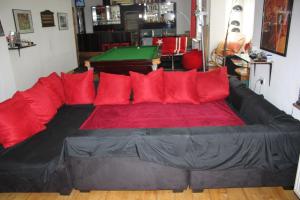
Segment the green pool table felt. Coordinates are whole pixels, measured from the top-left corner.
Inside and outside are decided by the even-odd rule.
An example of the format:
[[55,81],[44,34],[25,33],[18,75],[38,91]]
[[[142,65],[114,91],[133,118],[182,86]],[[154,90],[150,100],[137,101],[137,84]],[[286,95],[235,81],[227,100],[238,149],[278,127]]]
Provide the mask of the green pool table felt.
[[102,54],[94,56],[89,60],[92,62],[111,61],[134,60],[150,60],[156,58],[157,58],[158,52],[158,47],[156,46],[143,46],[139,47],[133,46],[129,46],[131,47],[121,47],[113,48],[107,51]]

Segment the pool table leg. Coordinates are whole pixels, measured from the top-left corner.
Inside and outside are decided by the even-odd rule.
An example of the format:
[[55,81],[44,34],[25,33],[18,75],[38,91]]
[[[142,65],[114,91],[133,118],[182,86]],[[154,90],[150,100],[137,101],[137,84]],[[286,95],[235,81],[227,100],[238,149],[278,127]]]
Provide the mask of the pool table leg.
[[160,62],[160,58],[155,58],[157,59],[153,59],[152,62],[152,70],[154,71],[158,69],[158,65],[159,65],[161,61]]
[[157,70],[158,66],[157,64],[153,64],[152,66],[152,70],[155,71]]

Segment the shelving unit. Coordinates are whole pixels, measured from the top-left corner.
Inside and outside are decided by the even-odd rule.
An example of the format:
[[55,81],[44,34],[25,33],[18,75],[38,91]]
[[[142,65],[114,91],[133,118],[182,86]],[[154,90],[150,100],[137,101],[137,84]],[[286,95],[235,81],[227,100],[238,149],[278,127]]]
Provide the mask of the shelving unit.
[[31,47],[36,46],[36,44],[32,44],[30,45],[22,46],[10,47],[7,49],[12,50],[18,50],[19,55],[20,57],[20,50],[22,49]]

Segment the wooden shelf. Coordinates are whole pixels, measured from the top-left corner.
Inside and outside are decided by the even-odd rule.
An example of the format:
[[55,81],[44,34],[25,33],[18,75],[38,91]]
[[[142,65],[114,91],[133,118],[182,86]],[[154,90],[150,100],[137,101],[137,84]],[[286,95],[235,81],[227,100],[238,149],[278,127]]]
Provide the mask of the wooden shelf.
[[20,55],[20,50],[26,48],[36,46],[36,44],[32,44],[30,45],[22,46],[14,47],[10,47],[7,49],[12,50],[18,50],[19,57]]
[[295,103],[294,102],[293,106],[300,110],[300,105]]
[[36,46],[36,44],[31,44],[33,45],[29,45],[17,47],[10,47],[7,49],[12,50],[17,50],[30,47]]

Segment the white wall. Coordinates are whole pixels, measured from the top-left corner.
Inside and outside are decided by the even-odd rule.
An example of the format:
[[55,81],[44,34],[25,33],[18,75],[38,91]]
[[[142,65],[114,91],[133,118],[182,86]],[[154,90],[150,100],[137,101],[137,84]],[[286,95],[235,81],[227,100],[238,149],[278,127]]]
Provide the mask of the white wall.
[[225,36],[225,24],[226,24],[228,20],[226,16],[226,0],[211,0],[210,3],[210,12],[209,10],[210,19],[209,28],[210,26],[209,45],[209,52],[212,52],[217,46],[220,41],[224,40]]
[[[11,64],[8,51],[7,44],[5,37],[0,37],[0,83],[0,102],[8,98],[13,94],[16,89],[15,82],[15,80]],[[0,14],[0,19],[2,19],[2,17]]]
[[[17,51],[7,51],[7,44],[1,40],[1,68],[5,67],[9,71],[13,74],[14,79],[7,77],[7,73],[0,73],[0,80],[9,79],[8,88],[14,89],[14,84],[17,90],[21,90],[29,88],[36,82],[39,77],[47,75],[52,72],[55,71],[59,73],[62,71],[68,71],[77,67],[76,46],[75,47],[74,29],[72,19],[72,11],[71,0],[38,0],[40,1],[32,0],[1,0],[0,15],[3,27],[6,35],[11,31],[15,31],[12,9],[16,9],[31,10],[33,22],[34,32],[35,33],[21,34],[21,39],[25,39],[30,40],[37,44],[37,46],[24,49],[21,49],[21,55],[19,56]],[[55,13],[54,17],[56,27],[42,28],[41,21],[40,12],[46,9],[48,9]],[[63,12],[68,13],[68,20],[69,30],[59,31],[57,19],[57,12]],[[11,90],[6,90],[4,96],[8,96],[11,94]],[[2,59],[6,60],[4,64]]]
[[[262,65],[257,67],[256,71],[256,75],[254,76],[252,67],[250,82],[251,88],[254,89],[255,82],[260,77],[266,79],[265,84],[261,87],[261,92],[265,97],[268,100],[276,106],[289,114],[293,113],[294,117],[300,119],[300,111],[295,108],[293,108],[292,104],[297,101],[300,85],[300,61],[299,57],[300,37],[299,39],[300,31],[300,11],[300,1],[294,1],[293,11],[290,29],[289,41],[288,42],[287,56],[285,57],[273,54],[273,68],[271,82],[270,87],[268,84],[268,67]],[[263,10],[263,1],[259,0],[256,0],[254,32],[253,39],[253,45],[259,48],[260,44],[261,32],[261,26]]]

